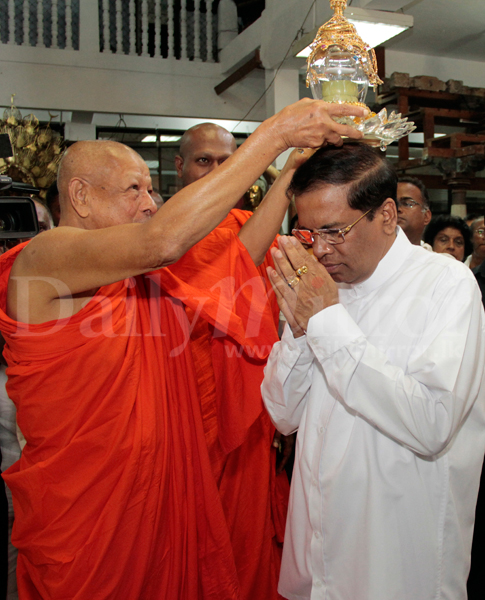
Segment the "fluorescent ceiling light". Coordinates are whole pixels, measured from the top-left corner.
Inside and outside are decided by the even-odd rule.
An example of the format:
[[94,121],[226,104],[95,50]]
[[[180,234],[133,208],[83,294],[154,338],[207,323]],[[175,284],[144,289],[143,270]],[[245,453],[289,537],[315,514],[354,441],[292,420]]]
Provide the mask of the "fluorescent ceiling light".
[[370,48],[374,48],[405,31],[407,28],[398,25],[380,24],[358,21],[354,21],[352,18],[348,21],[355,25],[359,35]]
[[160,142],[175,142],[180,141],[181,137],[180,135],[161,135],[160,138]]
[[[176,142],[180,140],[182,136],[178,135],[160,135],[159,141],[162,142]],[[154,135],[146,135],[142,140],[142,142],[152,142],[152,143],[157,141],[157,137]]]
[[[359,8],[348,8],[344,14],[348,21],[352,23],[356,28],[359,35],[370,48],[378,46],[413,26],[414,21],[413,16],[383,11],[361,9]],[[315,30],[301,38],[294,46],[297,58],[306,58],[311,54],[310,45],[318,31],[318,27]]]

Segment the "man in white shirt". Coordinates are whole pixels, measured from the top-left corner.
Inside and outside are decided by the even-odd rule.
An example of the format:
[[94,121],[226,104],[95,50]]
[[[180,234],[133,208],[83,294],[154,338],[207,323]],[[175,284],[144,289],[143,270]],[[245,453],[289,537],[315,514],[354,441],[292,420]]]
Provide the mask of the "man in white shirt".
[[365,145],[348,145],[320,150],[295,172],[288,194],[295,193],[300,227],[294,234],[313,249],[313,259],[295,238],[281,238],[279,251],[273,253],[277,270],[268,270],[288,324],[282,339],[272,350],[262,388],[264,401],[277,428],[284,434],[299,430],[279,590],[289,600],[466,600],[466,581],[469,568],[475,504],[485,444],[485,402],[482,385],[485,358],[484,325],[480,294],[472,274],[461,264],[411,244],[397,224],[396,177],[385,157]]

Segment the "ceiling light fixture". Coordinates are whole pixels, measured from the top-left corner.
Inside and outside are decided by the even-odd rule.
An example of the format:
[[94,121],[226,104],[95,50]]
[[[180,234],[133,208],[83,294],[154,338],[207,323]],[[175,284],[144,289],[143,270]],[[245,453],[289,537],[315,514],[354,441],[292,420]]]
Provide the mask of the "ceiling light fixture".
[[[390,39],[413,27],[414,21],[413,16],[398,13],[350,7],[345,10],[344,15],[348,22],[352,23],[355,27],[358,34],[370,48],[374,48],[384,43]],[[312,32],[308,33],[295,43],[293,47],[293,54],[299,58],[307,58],[311,52],[310,46],[317,33],[319,28],[315,28]]]
[[161,135],[160,138],[160,142],[176,142],[180,141],[181,137],[181,135]]
[[[181,139],[181,135],[160,135],[159,140],[161,143],[168,142],[177,142]],[[157,139],[156,135],[147,135],[140,141],[147,143],[153,143],[157,141]]]

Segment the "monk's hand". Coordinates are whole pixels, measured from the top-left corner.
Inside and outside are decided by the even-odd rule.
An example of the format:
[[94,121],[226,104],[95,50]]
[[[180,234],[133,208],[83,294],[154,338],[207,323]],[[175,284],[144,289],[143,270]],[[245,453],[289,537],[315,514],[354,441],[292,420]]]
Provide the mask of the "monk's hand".
[[281,152],[291,147],[302,148],[318,148],[327,144],[331,144],[339,146],[343,144],[342,135],[354,139],[359,139],[363,137],[362,133],[350,126],[337,123],[334,119],[345,116],[365,117],[368,113],[368,109],[362,107],[345,104],[327,103],[323,101],[304,98],[298,102],[288,106],[273,117],[272,121],[274,129],[273,135],[277,136],[281,141]]
[[289,172],[292,176],[292,173],[312,156],[316,151],[316,149],[308,148],[297,148],[292,151],[287,160],[281,172],[281,175],[284,175]]
[[270,269],[268,271],[280,308],[287,319],[295,337],[302,335],[307,329],[309,319],[322,310],[339,302],[338,289],[335,283],[325,268],[311,255],[302,246],[294,237],[283,236],[278,239],[279,249],[273,249],[272,254],[276,270]]

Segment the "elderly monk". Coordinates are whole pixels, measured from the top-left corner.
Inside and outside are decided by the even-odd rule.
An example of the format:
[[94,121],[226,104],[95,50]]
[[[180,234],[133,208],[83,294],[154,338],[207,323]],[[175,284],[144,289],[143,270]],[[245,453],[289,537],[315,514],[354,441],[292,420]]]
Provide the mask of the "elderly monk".
[[[22,600],[55,599],[225,600],[239,598],[239,587],[228,530],[208,457],[190,352],[186,349],[189,326],[181,302],[167,295],[165,288],[176,288],[174,275],[166,269],[221,221],[238,198],[280,152],[291,146],[318,146],[327,141],[340,143],[340,135],[360,135],[332,120],[332,114],[363,114],[362,110],[346,107],[327,110],[325,103],[305,100],[289,107],[266,121],[217,171],[180,191],[178,201],[167,203],[155,214],[150,175],[144,160],[129,148],[112,142],[83,142],[73,145],[63,157],[58,178],[62,216],[59,227],[1,256],[0,327],[5,338],[9,395],[17,405],[19,425],[28,441],[21,458],[4,476],[13,494],[16,518],[13,539],[19,550],[18,580]],[[209,290],[200,308],[210,322],[215,306],[218,325],[243,344],[245,331],[226,299]],[[231,245],[218,248],[231,260],[244,262],[247,272],[252,267],[248,259]],[[240,236],[252,257],[257,237],[249,226]],[[197,291],[179,282],[180,292],[196,300]],[[245,271],[236,264],[235,273]]]

